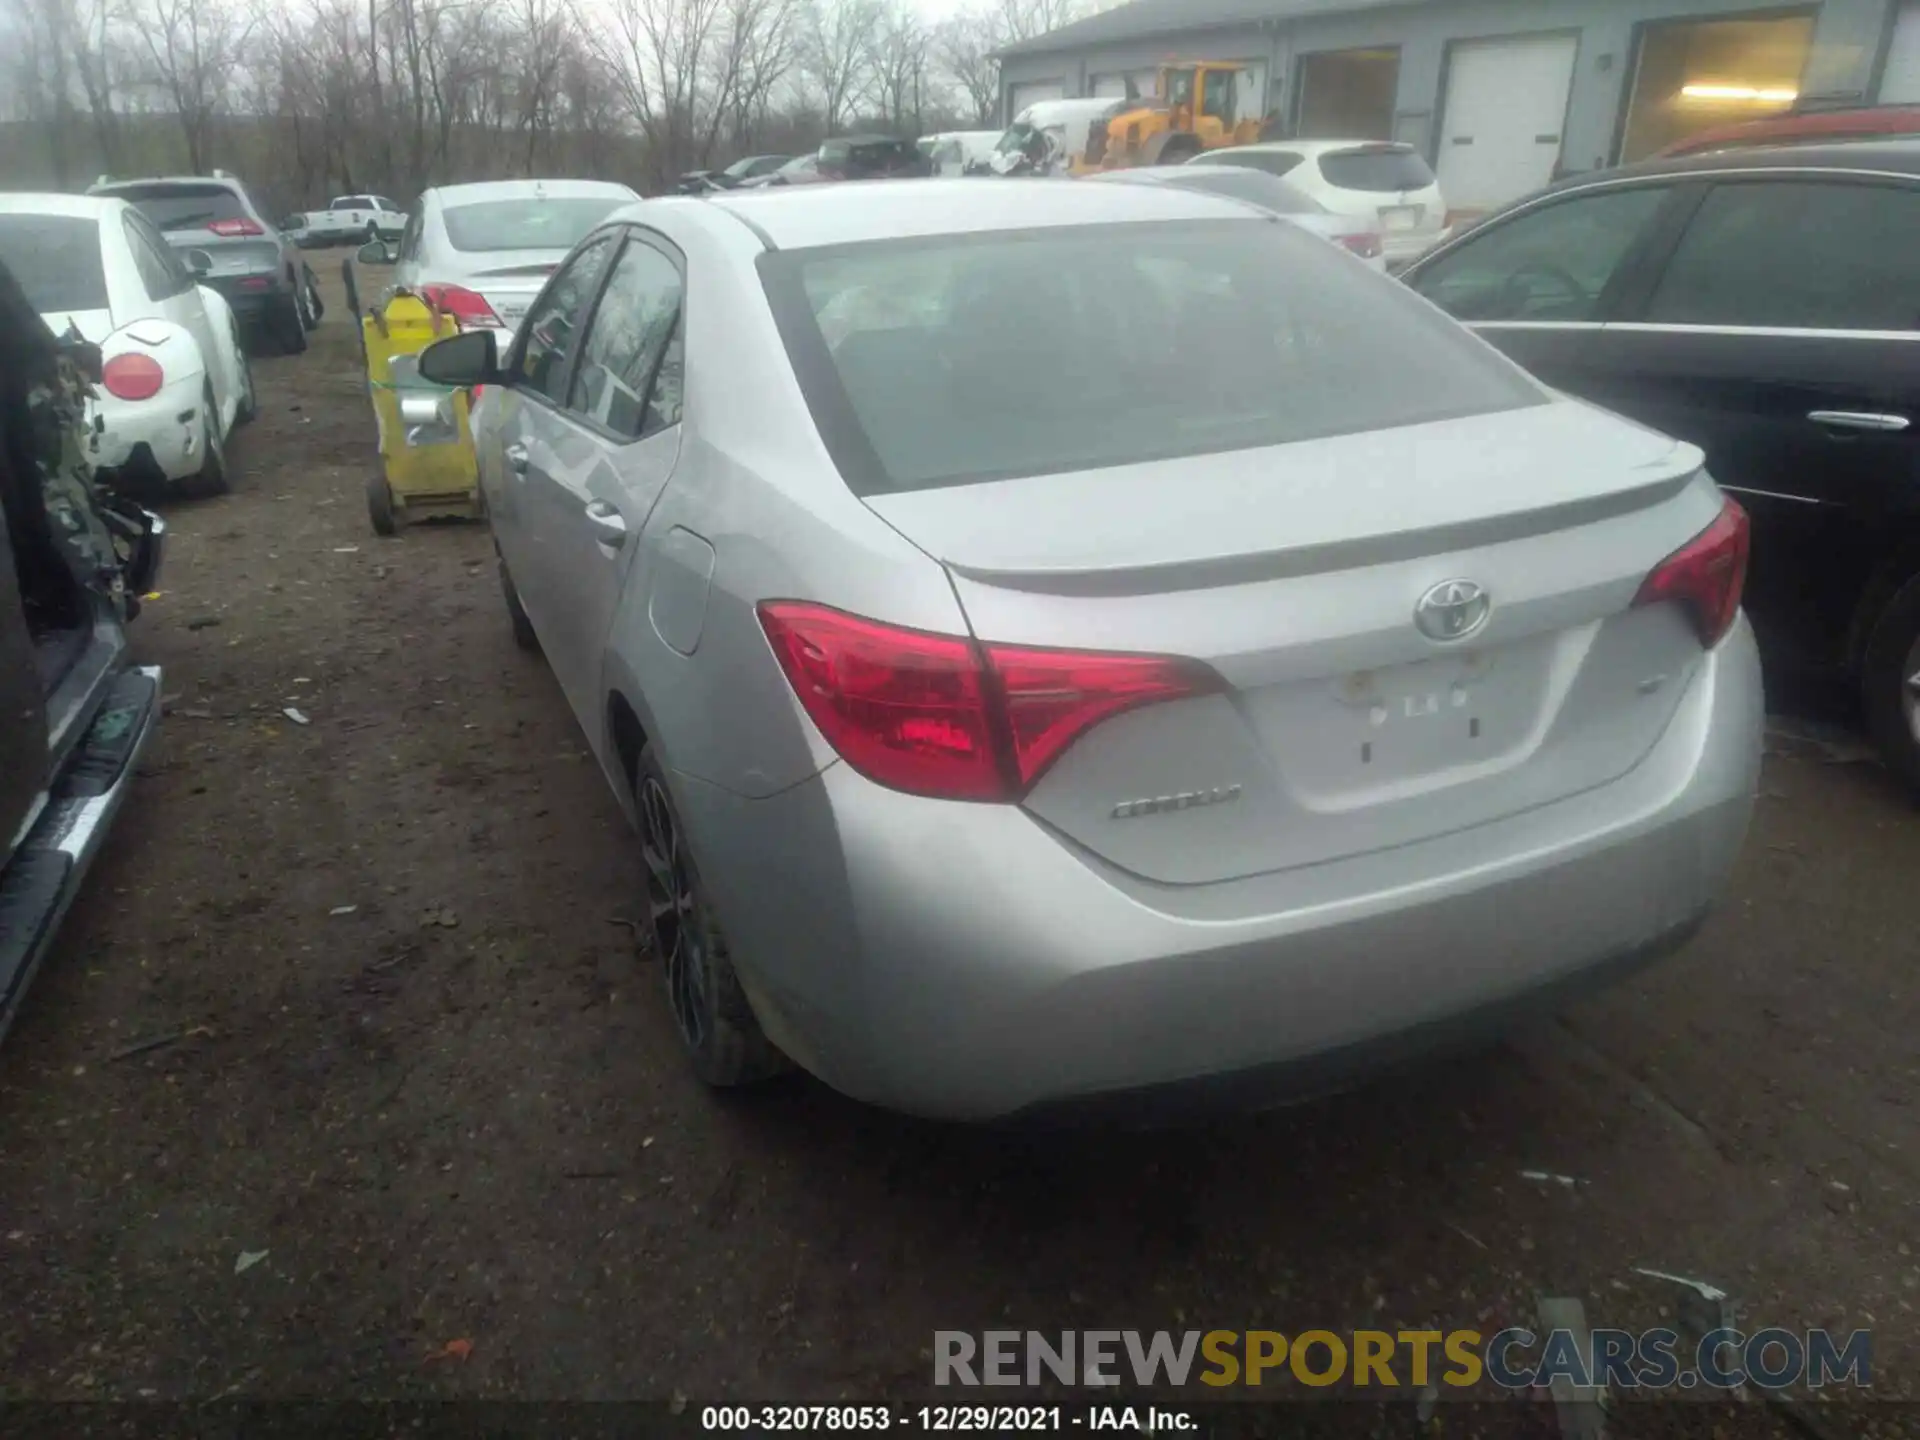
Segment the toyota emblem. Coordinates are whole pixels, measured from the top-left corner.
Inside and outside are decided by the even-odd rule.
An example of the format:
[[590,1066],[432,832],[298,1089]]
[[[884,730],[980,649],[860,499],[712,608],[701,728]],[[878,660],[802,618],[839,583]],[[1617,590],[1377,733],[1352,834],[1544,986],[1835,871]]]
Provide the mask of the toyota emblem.
[[1422,596],[1415,607],[1415,622],[1421,633],[1438,642],[1455,642],[1468,638],[1483,628],[1490,615],[1492,601],[1483,587],[1469,580],[1453,579],[1436,584]]

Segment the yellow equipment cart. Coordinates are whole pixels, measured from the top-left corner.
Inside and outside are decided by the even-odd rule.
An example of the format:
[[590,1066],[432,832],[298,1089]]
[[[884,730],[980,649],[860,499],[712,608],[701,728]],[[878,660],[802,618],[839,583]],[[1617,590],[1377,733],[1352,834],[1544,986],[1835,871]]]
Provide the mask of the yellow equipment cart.
[[390,537],[403,525],[425,518],[478,518],[482,512],[467,395],[418,378],[418,354],[436,340],[458,333],[457,321],[415,294],[400,291],[362,311],[351,270],[347,275],[350,304],[359,320],[371,400],[378,424],[381,469],[367,480],[368,512],[375,532]]

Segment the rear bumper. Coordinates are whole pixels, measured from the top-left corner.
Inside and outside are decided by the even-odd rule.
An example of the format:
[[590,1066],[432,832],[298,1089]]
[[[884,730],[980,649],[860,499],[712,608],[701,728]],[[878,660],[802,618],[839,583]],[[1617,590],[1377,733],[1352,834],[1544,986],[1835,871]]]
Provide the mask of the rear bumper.
[[1764,715],[1756,649],[1744,620],[1701,668],[1667,732],[1640,767],[1613,785],[1469,830],[1351,859],[1218,885],[1158,886],[1114,870],[1013,807],[947,805],[881,789],[840,764],[772,799],[747,802],[682,777],[676,782],[690,833],[754,1006],[773,1039],[826,1082],[862,1100],[930,1116],[976,1120],[1115,1099],[1144,1116],[1150,1091],[1271,1100],[1508,1017],[1518,1008],[1602,981],[1681,945],[1719,898],[1743,841],[1757,783]]
[[161,671],[157,668],[123,670],[107,689],[86,735],[55,784],[31,829],[0,869],[0,1036],[9,1027],[33,975],[43,961],[130,788],[139,760],[158,725]]
[[128,401],[103,395],[93,403],[102,425],[97,437],[96,465],[147,473],[147,478],[171,483],[196,475],[204,463],[203,405],[204,378],[199,372],[177,379],[148,400]]

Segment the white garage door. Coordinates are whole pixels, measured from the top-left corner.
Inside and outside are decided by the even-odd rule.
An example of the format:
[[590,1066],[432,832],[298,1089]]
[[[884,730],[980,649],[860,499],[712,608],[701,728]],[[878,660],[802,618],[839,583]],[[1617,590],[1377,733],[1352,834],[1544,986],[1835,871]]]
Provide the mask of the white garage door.
[[1092,76],[1092,96],[1099,98],[1124,98],[1127,93],[1127,76],[1122,74]]
[[1015,83],[1009,88],[1008,117],[1010,122],[1029,106],[1040,102],[1064,98],[1064,83],[1057,81]]
[[1453,209],[1486,211],[1548,184],[1562,153],[1562,135],[1577,46],[1573,36],[1550,36],[1465,42],[1453,46],[1449,56],[1437,172],[1447,205]]
[[1268,112],[1266,63],[1262,61],[1249,61],[1237,77],[1236,114],[1241,119],[1261,119]]
[[1896,14],[1892,39],[1886,61],[1879,92],[1880,104],[1920,103],[1920,0],[1903,0]]

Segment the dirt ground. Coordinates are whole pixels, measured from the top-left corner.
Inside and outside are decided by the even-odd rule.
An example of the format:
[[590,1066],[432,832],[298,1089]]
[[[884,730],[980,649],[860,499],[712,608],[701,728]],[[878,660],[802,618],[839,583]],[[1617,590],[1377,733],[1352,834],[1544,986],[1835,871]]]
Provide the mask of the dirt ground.
[[[633,942],[638,853],[549,673],[512,644],[483,528],[457,525],[375,539],[361,500],[374,434],[337,283],[308,355],[256,362],[262,416],[233,446],[241,477],[230,497],[173,506],[169,572],[136,628],[140,658],[165,666],[169,714],[118,829],[0,1056],[0,1387],[14,1398],[388,1396],[863,1400],[925,1391],[935,1328],[1492,1328],[1529,1317],[1536,1293],[1582,1297],[1593,1323],[1641,1328],[1673,1315],[1677,1293],[1634,1267],[1700,1277],[1732,1291],[1758,1326],[1873,1328],[1875,1391],[1914,1399],[1920,1304],[1920,1012],[1915,979],[1920,820],[1876,767],[1810,744],[1779,741],[1734,898],[1688,953],[1498,1050],[1307,1107],[1187,1133],[1029,1138],[916,1123],[862,1109],[803,1079],[729,1100],[702,1091],[680,1060],[656,974]],[[1911,1406],[1845,1414],[1849,1435],[1913,1430]],[[1729,1434],[1769,1433],[1752,1411]]]

